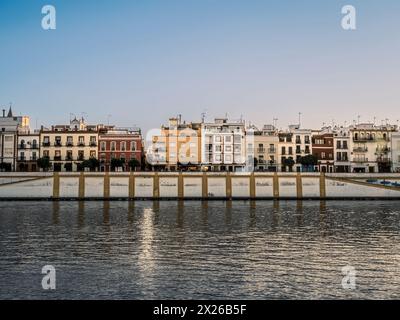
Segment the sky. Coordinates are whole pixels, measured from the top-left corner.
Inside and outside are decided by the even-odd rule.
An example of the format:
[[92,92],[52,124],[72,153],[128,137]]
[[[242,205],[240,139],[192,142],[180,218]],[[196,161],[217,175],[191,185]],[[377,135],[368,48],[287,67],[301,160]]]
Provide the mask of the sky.
[[[139,126],[145,131],[167,123],[168,118],[180,114],[185,121],[201,121],[201,114],[205,111],[207,121],[227,115],[232,119],[242,118],[258,126],[271,123],[276,117],[279,129],[298,122],[298,113],[301,112],[301,125],[305,128],[319,128],[324,124],[350,124],[360,116],[360,122],[388,119],[395,124],[400,117],[400,0],[301,0],[297,1],[287,0],[98,0],[0,0],[0,107],[7,108],[12,101],[14,114],[29,115],[33,126],[69,123],[70,114],[85,117],[89,123],[108,123],[123,127]],[[357,30],[346,31],[341,27],[342,7],[349,4],[357,9]],[[42,7],[49,4],[56,8],[56,30],[42,30]]]

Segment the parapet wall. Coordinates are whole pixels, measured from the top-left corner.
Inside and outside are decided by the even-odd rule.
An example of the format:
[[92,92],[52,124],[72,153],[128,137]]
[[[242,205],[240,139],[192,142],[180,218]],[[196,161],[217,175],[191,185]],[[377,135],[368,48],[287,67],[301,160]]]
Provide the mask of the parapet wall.
[[289,173],[171,173],[139,172],[124,173],[120,172],[101,173],[93,172],[70,173],[46,172],[36,173],[0,173],[0,199],[4,200],[9,199],[29,200],[42,199],[65,200],[96,199],[100,200],[109,199],[181,199],[199,199],[203,200],[222,199],[367,199],[373,198],[386,199],[400,199],[400,174],[357,174]]

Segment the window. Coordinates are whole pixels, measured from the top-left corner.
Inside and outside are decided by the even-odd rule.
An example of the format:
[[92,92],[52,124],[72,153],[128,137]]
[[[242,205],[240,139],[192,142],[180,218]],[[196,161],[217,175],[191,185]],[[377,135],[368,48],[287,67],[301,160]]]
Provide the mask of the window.
[[133,141],[131,143],[131,151],[136,151],[136,143],[137,142]]
[[221,142],[221,136],[215,136],[215,142]]
[[227,155],[226,154],[225,159],[227,162],[231,162],[232,160],[232,156],[231,155]]
[[126,142],[125,141],[121,141],[120,144],[120,150],[122,151],[126,151]]
[[347,149],[348,148],[347,143],[347,141],[343,141],[343,149]]
[[286,154],[286,147],[282,147],[281,150],[281,154],[284,155]]
[[326,155],[325,152],[321,152],[321,159],[325,159]]
[[291,147],[287,148],[289,149],[288,152],[290,156],[293,152],[293,148]]
[[111,151],[115,151],[116,149],[116,142],[115,141],[111,141]]
[[221,161],[221,155],[215,155],[215,161]]
[[232,137],[230,136],[225,136],[225,143],[231,143],[232,141]]
[[101,151],[105,151],[106,149],[106,143],[107,142],[103,141],[100,143],[100,147]]
[[241,145],[234,145],[234,152],[236,153],[240,153],[241,151]]
[[241,143],[241,136],[239,135],[235,135],[234,138],[234,143]]
[[90,152],[90,158],[96,158],[96,151],[92,150]]
[[220,145],[216,145],[215,148],[215,152],[221,152],[222,150],[222,146]]
[[226,145],[225,148],[225,152],[232,152],[232,146],[230,145]]

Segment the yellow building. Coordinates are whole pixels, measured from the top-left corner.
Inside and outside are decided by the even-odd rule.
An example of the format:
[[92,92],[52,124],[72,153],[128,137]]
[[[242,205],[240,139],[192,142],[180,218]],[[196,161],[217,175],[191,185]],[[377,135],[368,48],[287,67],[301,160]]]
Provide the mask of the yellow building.
[[52,126],[51,129],[46,129],[42,128],[40,132],[40,140],[41,144],[40,153],[41,158],[48,157],[54,171],[77,171],[82,169],[81,166],[82,161],[98,157],[98,138],[99,128],[95,125],[87,125],[82,118],[79,120],[75,118],[71,121],[69,125],[60,125]]
[[192,171],[200,169],[201,159],[201,123],[182,123],[180,117],[176,118],[170,118],[168,126],[162,126],[159,134],[153,134],[150,148],[148,148],[147,159],[148,163],[153,166],[154,169],[164,169],[169,171],[184,170]]

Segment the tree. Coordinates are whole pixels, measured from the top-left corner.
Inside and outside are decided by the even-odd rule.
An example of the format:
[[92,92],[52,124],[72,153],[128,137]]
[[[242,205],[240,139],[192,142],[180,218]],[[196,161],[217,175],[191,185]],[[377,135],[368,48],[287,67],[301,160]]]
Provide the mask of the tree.
[[37,164],[39,168],[43,169],[43,171],[47,171],[51,166],[51,165],[50,161],[48,157],[42,157],[37,160]]
[[314,155],[309,154],[299,159],[299,163],[307,170],[304,171],[314,171],[314,166],[318,164],[318,160],[316,156]]
[[132,171],[135,171],[137,167],[140,167],[140,163],[136,158],[132,158],[128,163],[128,165]]
[[291,172],[295,163],[296,162],[292,159],[294,158],[288,157],[290,158],[286,158],[283,163],[283,164],[285,167],[289,167],[289,171]]
[[115,168],[118,168],[123,166],[125,162],[125,161],[122,160],[118,158],[112,158],[111,161],[111,166],[112,170],[115,170]]
[[82,167],[85,168],[89,168],[90,171],[95,171],[97,167],[98,168],[100,164],[99,160],[93,157],[91,157],[91,158],[82,162]]

